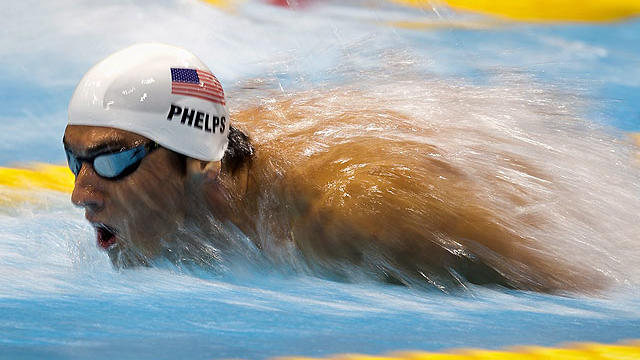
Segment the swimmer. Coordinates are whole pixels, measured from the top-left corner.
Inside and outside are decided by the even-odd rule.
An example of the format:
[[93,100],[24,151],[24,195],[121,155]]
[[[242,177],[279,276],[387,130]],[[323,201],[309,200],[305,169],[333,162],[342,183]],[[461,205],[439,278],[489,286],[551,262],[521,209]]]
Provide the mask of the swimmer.
[[[107,250],[115,265],[147,264],[177,243],[196,244],[184,237],[193,232],[205,234],[216,225],[240,230],[266,256],[275,259],[284,255],[300,256],[308,268],[317,273],[348,277],[349,267],[355,267],[374,278],[402,284],[424,283],[442,289],[470,283],[547,292],[593,289],[602,286],[597,273],[570,265],[541,251],[531,239],[513,230],[508,223],[497,217],[496,206],[476,193],[477,186],[458,168],[450,163],[438,147],[410,138],[394,139],[394,131],[412,132],[411,120],[401,113],[385,110],[344,108],[319,121],[307,123],[321,108],[341,106],[341,101],[359,94],[335,94],[313,97],[304,101],[293,98],[229,115],[221,85],[204,63],[185,49],[159,44],[138,44],[115,53],[93,67],[80,82],[69,104],[69,120],[63,140],[69,166],[76,177],[71,202],[84,209],[86,218],[96,230],[98,245]],[[374,125],[389,130],[374,138],[348,129]],[[512,165],[543,179],[532,167],[514,157]],[[227,239],[210,236],[211,245],[220,250],[230,246]],[[430,129],[434,136],[461,136],[448,130]],[[522,206],[526,200],[515,191],[509,198]],[[535,217],[523,219],[533,226],[542,226]]]

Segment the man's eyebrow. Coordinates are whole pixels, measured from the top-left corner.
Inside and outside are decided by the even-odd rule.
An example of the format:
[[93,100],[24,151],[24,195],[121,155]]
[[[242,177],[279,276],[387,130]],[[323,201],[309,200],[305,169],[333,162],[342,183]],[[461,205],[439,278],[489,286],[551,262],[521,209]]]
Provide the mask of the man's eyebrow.
[[[93,144],[84,149],[83,155],[89,157],[95,154],[102,152],[106,150],[112,150],[124,148],[126,146],[122,140],[123,139],[113,138],[97,143]],[[72,147],[68,143],[64,137],[63,140],[63,144],[66,149],[73,151]]]
[[117,149],[119,150],[126,147],[122,140],[118,139],[110,139],[103,142],[95,144],[90,145],[86,150],[87,155],[91,156],[91,155],[99,153],[105,150],[113,150]]

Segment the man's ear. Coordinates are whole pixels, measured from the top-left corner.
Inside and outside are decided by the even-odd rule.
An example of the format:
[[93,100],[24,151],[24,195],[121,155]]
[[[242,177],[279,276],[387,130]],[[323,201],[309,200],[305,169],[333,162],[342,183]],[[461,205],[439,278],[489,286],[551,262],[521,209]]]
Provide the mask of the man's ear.
[[217,180],[219,176],[221,169],[221,161],[203,161],[188,157],[186,160],[186,167],[187,177],[195,181],[200,182],[212,182]]

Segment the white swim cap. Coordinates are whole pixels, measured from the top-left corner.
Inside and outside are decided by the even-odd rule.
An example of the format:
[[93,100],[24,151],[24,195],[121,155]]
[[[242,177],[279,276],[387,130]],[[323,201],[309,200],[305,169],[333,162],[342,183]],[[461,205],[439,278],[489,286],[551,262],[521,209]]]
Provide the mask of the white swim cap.
[[91,68],[80,81],[69,103],[68,125],[88,125],[110,127],[129,131],[146,137],[169,149],[193,158],[206,161],[216,161],[221,160],[227,147],[230,122],[221,85],[205,64],[186,49],[156,43],[134,45],[112,54]]

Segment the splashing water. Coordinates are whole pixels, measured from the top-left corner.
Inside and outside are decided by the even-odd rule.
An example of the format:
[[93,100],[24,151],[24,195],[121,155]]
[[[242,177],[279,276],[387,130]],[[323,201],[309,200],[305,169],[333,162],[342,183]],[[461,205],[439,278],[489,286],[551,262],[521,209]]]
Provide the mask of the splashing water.
[[[401,254],[421,251],[421,243],[434,242],[453,254],[474,252],[516,284],[559,282],[560,290],[596,288],[608,281],[623,284],[637,284],[638,274],[635,269],[638,258],[636,213],[640,209],[637,150],[623,135],[581,119],[576,109],[584,105],[579,98],[538,87],[526,76],[502,74],[498,85],[478,87],[458,82],[430,79],[416,81],[420,74],[414,74],[407,80],[383,70],[385,80],[371,79],[377,75],[371,71],[354,81],[359,86],[314,91],[291,95],[281,102],[267,96],[258,110],[238,113],[236,125],[247,128],[256,143],[257,152],[290,181],[319,189],[324,206],[354,223],[366,226],[368,218],[375,217],[383,230],[369,224],[366,242],[375,243],[371,235],[404,241]],[[317,245],[304,238],[296,241],[301,248],[310,248],[317,254],[346,253],[358,238],[332,239],[332,230],[327,230]],[[265,205],[263,225],[268,228],[281,207],[279,198]],[[266,184],[264,197],[268,198],[278,182],[266,174],[256,182]],[[392,249],[382,244],[369,256],[385,258]],[[328,228],[340,225],[321,213],[322,225]],[[363,265],[373,269],[383,267],[379,260],[371,259]],[[269,244],[261,244],[266,249],[278,242],[277,235],[267,234]],[[286,226],[288,219],[284,216],[276,228]],[[535,263],[543,257],[548,259],[544,265]],[[487,248],[477,250],[478,242]],[[534,279],[541,274],[547,279]]]

